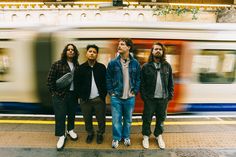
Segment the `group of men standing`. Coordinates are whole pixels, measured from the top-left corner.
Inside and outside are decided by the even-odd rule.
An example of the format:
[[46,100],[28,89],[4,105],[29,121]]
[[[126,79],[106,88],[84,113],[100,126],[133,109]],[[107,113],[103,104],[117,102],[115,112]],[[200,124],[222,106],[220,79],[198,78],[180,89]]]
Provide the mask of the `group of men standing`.
[[[160,43],[154,43],[150,54],[148,63],[144,64],[141,71],[140,64],[131,53],[134,47],[131,39],[127,38],[123,38],[118,40],[118,53],[117,57],[110,61],[107,68],[101,63],[97,62],[99,47],[95,45],[88,45],[86,55],[87,61],[79,66],[78,59],[79,53],[76,47],[72,44],[68,44],[64,49],[60,60],[54,63],[49,71],[48,80],[48,86],[52,96],[52,101],[54,109],[56,125],[55,126],[55,135],[59,137],[57,144],[57,150],[63,150],[67,135],[73,140],[77,140],[78,136],[74,131],[75,112],[79,97],[80,105],[85,123],[85,127],[87,134],[86,143],[92,143],[95,134],[92,122],[92,117],[94,113],[98,123],[98,128],[96,142],[100,145],[103,141],[103,134],[105,133],[106,113],[106,105],[105,100],[107,93],[110,94],[112,119],[112,148],[117,148],[122,140],[126,146],[131,146],[130,132],[132,120],[132,115],[135,104],[135,97],[140,89],[141,96],[144,102],[143,121],[142,131],[143,137],[142,143],[144,148],[149,148],[149,137],[151,134],[151,121],[154,114],[156,117],[156,124],[154,134],[160,148],[165,149],[165,144],[162,138],[163,128],[163,123],[166,117],[166,113],[168,102],[173,98],[174,85],[171,66],[165,59],[165,46]],[[73,82],[67,87],[59,90],[56,85],[56,81],[70,70],[73,74]],[[66,115],[68,116],[67,128],[65,127]]]

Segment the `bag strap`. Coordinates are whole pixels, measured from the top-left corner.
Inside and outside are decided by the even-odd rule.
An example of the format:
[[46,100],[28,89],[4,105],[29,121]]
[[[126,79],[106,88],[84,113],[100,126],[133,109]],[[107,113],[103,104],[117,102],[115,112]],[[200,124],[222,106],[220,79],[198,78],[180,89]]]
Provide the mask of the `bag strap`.
[[72,78],[74,78],[75,64],[72,70],[71,69]]

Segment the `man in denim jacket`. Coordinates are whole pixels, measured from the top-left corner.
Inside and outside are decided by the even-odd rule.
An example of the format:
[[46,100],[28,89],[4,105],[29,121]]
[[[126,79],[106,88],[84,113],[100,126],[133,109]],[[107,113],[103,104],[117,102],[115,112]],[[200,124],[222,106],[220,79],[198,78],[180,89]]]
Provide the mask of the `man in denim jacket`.
[[[109,94],[111,98],[112,122],[113,138],[112,144],[112,148],[117,148],[119,144],[119,141],[124,140],[124,144],[127,146],[131,146],[130,135],[130,131],[132,120],[132,113],[134,109],[135,101],[135,96],[138,92],[140,85],[140,64],[130,53],[133,49],[133,45],[132,40],[128,38],[119,39],[118,50],[119,55],[116,58],[109,62],[107,69],[107,73],[106,77],[107,83],[107,89]],[[122,120],[122,115],[123,117],[123,123]]]

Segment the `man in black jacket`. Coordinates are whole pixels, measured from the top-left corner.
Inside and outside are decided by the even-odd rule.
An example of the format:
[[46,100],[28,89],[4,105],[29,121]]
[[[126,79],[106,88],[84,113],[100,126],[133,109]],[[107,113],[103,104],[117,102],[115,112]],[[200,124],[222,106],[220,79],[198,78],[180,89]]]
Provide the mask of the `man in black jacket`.
[[149,137],[151,133],[150,125],[151,125],[153,115],[155,114],[156,118],[156,124],[154,132],[157,141],[160,148],[163,149],[165,148],[165,144],[162,137],[163,129],[163,123],[166,117],[166,112],[169,100],[171,100],[173,96],[174,90],[174,84],[172,72],[172,68],[165,58],[165,46],[162,44],[158,42],[154,43],[150,54],[148,63],[144,64],[144,65],[141,71],[141,86],[140,93],[141,91],[141,96],[144,102],[143,121],[142,129],[143,139],[142,143],[144,148],[149,148]]
[[94,131],[92,123],[93,119],[92,121],[93,112],[95,112],[96,118],[98,122],[97,141],[98,144],[101,144],[103,141],[103,135],[105,131],[105,117],[106,109],[105,98],[107,93],[106,86],[106,69],[105,65],[102,64],[96,61],[98,54],[99,49],[98,46],[94,45],[88,45],[87,48],[86,56],[88,60],[79,67],[78,73],[76,73],[76,86],[78,86],[78,95],[81,101],[80,104],[85,123],[85,127],[88,134],[86,141],[86,143],[90,143],[93,141],[94,135]]

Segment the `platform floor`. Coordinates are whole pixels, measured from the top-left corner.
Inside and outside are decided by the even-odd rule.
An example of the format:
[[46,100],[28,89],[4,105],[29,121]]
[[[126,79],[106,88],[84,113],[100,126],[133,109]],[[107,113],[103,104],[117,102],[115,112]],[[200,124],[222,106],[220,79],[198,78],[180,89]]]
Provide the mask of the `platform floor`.
[[[75,130],[79,135],[78,141],[71,141],[68,137],[64,150],[61,152],[57,152],[55,148],[57,139],[54,135],[54,124],[50,124],[54,119],[24,118],[17,118],[0,117],[0,157],[4,154],[7,156],[31,156],[35,155],[40,156],[47,152],[49,156],[53,156],[58,153],[64,156],[109,156],[113,153],[113,156],[130,156],[131,154],[135,156],[156,156],[156,152],[159,156],[174,157],[205,157],[217,156],[221,157],[228,156],[236,157],[236,118],[229,117],[221,118],[216,117],[212,118],[168,118],[165,123],[165,132],[163,135],[166,145],[166,150],[160,150],[153,136],[151,136],[150,143],[150,150],[143,149],[141,142],[142,141],[141,128],[141,123],[140,119],[134,119],[131,134],[131,138],[132,146],[127,147],[121,142],[118,149],[111,149],[111,142],[112,138],[111,131],[111,124],[108,120],[103,144],[96,144],[96,137],[91,144],[86,144],[85,140],[87,135],[84,129],[82,119],[77,119]],[[29,124],[35,122],[43,122],[46,124]],[[26,121],[30,122],[25,124]]]

